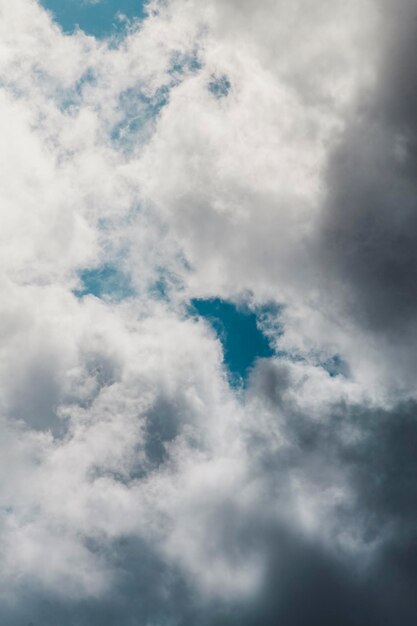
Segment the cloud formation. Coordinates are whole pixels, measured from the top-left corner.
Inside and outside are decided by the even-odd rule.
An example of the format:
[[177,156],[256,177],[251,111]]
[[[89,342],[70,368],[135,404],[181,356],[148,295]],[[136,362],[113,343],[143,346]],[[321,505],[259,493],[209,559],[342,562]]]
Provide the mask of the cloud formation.
[[[0,215],[1,346],[0,621],[9,625],[60,626],[265,625],[413,625],[416,613],[416,489],[415,280],[416,27],[417,6],[410,0],[393,5],[383,0],[273,2],[173,0],[147,3],[144,20],[127,22],[124,33],[100,40],[78,30],[66,35],[41,3],[34,0],[0,0]],[[252,311],[258,332],[271,348],[250,367],[246,386],[231,386],[222,335],[190,304],[207,299]]]

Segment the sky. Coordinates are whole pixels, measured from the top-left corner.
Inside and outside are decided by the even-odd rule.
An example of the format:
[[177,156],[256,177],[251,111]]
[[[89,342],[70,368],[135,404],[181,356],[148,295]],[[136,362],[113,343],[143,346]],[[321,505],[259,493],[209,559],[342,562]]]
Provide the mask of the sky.
[[417,383],[417,182],[417,2],[380,0],[204,0],[0,0],[0,555],[0,624],[13,626],[415,626],[417,611]]
[[72,34],[79,28],[83,30],[86,34],[101,38],[123,33],[128,23],[144,17],[144,3],[140,0],[95,0],[42,0],[41,5],[49,11],[65,33]]

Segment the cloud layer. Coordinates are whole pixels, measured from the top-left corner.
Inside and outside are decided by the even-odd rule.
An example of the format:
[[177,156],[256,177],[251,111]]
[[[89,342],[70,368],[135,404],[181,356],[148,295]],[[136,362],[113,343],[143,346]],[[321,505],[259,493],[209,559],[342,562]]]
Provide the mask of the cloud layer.
[[[417,477],[415,356],[416,326],[416,81],[415,77],[417,5],[411,0],[392,5],[385,0],[244,1],[226,0],[149,2],[144,20],[127,22],[124,34],[99,40],[79,30],[66,35],[36,0],[0,0],[0,215],[0,333],[1,480],[0,485],[0,622],[8,625],[59,626],[272,625],[408,626],[415,623]],[[274,353],[254,362],[245,387],[231,386],[221,335],[189,304],[209,298],[252,310]]]

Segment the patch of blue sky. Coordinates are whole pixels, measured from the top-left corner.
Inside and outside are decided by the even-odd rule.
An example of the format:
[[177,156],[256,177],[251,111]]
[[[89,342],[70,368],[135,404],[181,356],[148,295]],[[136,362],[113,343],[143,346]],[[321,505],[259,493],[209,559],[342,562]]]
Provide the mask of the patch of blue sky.
[[170,301],[173,292],[179,293],[183,288],[182,284],[179,278],[173,274],[161,270],[158,277],[150,286],[149,291],[149,295],[155,299],[167,302]]
[[262,326],[260,320],[265,311],[261,309],[254,311],[243,305],[239,305],[217,298],[212,299],[193,299],[191,303],[191,312],[206,319],[211,324],[223,346],[224,363],[229,373],[229,378],[232,385],[238,387],[245,385],[249,374],[257,358],[269,358],[274,356],[274,351],[267,336],[262,332]]
[[194,50],[190,53],[173,53],[168,74],[170,78],[166,83],[153,92],[149,91],[149,86],[143,85],[137,85],[126,90],[119,96],[119,108],[120,116],[119,120],[114,126],[111,133],[111,140],[121,148],[128,151],[139,143],[148,140],[154,128],[154,124],[164,107],[168,104],[171,90],[177,86],[188,76],[199,71],[202,65],[198,57],[198,51]]
[[221,75],[219,76],[213,75],[210,80],[208,84],[208,88],[211,93],[216,99],[220,99],[228,96],[231,88],[231,83],[226,75]]
[[111,133],[111,139],[118,147],[128,151],[140,143],[145,142],[151,136],[155,122],[164,107],[168,104],[171,90],[180,84],[186,77],[199,71],[202,67],[197,50],[194,50],[190,53],[183,54],[177,53],[173,54],[168,74],[170,78],[167,82],[152,93],[146,85],[138,85],[128,89],[121,93],[119,99],[119,108],[120,116],[119,120],[114,126]]
[[349,365],[341,358],[341,356],[336,354],[330,358],[325,361],[320,363],[321,367],[326,370],[329,376],[333,378],[337,376],[349,377],[350,375]]
[[198,72],[203,66],[202,62],[200,58],[198,49],[194,49],[192,52],[184,53],[175,52],[172,56],[169,73],[173,78],[175,82],[180,82],[184,75],[192,74]]
[[79,277],[81,283],[81,287],[73,292],[78,297],[82,297],[86,295],[93,295],[98,298],[110,300],[118,302],[135,295],[135,291],[133,287],[129,276],[117,267],[109,264],[96,268],[84,270],[80,272]]
[[86,34],[101,38],[122,34],[126,31],[126,27],[132,20],[141,19],[145,16],[145,7],[147,3],[145,0],[40,0],[40,4],[52,13],[56,22],[60,25],[63,31],[68,34],[72,33],[78,28],[82,29]]
[[165,301],[169,301],[169,287],[167,282],[163,276],[159,277],[150,287],[149,292],[151,297],[158,300]]
[[83,91],[85,86],[93,86],[96,80],[96,76],[92,68],[87,68],[79,80],[75,84],[74,86],[57,94],[57,101],[62,111],[64,111],[71,114],[78,110],[79,106],[82,101]]
[[153,127],[152,125],[158,116],[163,107],[168,103],[170,86],[163,86],[151,95],[140,88],[131,88],[125,91],[120,95],[119,102],[119,109],[121,113],[121,117],[117,124],[113,127],[110,139],[121,147],[128,149],[133,147],[137,144],[138,134],[142,135],[142,140],[146,140]]

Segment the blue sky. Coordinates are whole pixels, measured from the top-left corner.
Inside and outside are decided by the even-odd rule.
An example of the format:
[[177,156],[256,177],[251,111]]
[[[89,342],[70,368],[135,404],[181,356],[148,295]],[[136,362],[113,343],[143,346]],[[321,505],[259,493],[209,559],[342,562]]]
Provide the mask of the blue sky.
[[[249,371],[258,357],[271,357],[273,353],[268,341],[259,328],[256,314],[248,309],[220,299],[192,300],[192,306],[197,314],[208,320],[215,330],[223,346],[225,365],[230,375],[230,382],[235,385],[239,385],[246,380]],[[76,27],[82,28],[85,32],[98,38],[105,37],[123,30],[124,22],[119,19],[119,14],[126,16],[129,20],[143,17],[145,0],[100,0],[96,2],[85,0],[41,0],[43,5],[53,13],[55,19],[66,33],[72,33]],[[100,298],[109,298],[116,301],[132,295],[133,291],[128,277],[113,266],[106,265],[99,268],[84,271],[79,275],[83,286],[75,292],[78,297],[90,294]],[[230,82],[224,74],[219,77],[212,76],[208,88],[215,97],[220,98],[227,95],[230,89]]]
[[250,310],[247,306],[239,305],[216,298],[211,299],[194,299],[192,303],[197,313],[208,321],[216,332],[223,346],[225,364],[231,376],[231,382],[238,385],[247,378],[250,369],[258,358],[272,357],[273,352],[268,340],[261,331],[256,313]]
[[90,294],[100,298],[109,298],[112,300],[119,301],[133,295],[133,290],[129,276],[125,274],[114,265],[103,265],[101,267],[89,270],[83,270],[80,274],[81,287],[74,292],[78,297]]
[[141,0],[100,0],[97,2],[93,2],[86,0],[41,0],[41,4],[53,13],[55,19],[61,26],[65,32],[70,33],[78,26],[88,34],[93,35],[99,38],[120,32],[123,28],[123,21],[118,20],[118,13],[122,14],[130,20],[136,18],[141,18],[144,14],[144,6],[145,2]]
[[[230,383],[235,386],[239,386],[247,381],[247,377],[257,358],[265,358],[272,357],[274,353],[267,338],[262,332],[259,318],[257,313],[244,304],[237,304],[217,298],[210,299],[193,299],[191,302],[190,315],[196,314],[207,320],[213,328],[222,344],[224,356],[224,363],[230,375]],[[115,265],[104,265],[100,267],[83,271],[80,275],[81,287],[74,293],[79,297],[90,294],[99,298],[120,301],[135,294],[128,275],[120,271]]]

